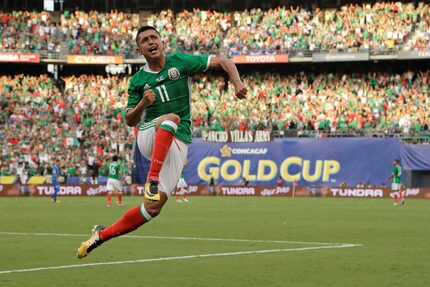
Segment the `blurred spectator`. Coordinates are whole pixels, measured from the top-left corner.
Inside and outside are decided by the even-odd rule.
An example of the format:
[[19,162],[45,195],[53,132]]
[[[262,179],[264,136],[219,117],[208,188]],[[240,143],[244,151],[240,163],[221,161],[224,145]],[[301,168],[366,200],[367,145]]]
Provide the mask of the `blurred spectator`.
[[282,177],[283,176],[279,176],[277,180],[277,182],[276,182],[278,187],[283,187],[284,185],[284,181]]

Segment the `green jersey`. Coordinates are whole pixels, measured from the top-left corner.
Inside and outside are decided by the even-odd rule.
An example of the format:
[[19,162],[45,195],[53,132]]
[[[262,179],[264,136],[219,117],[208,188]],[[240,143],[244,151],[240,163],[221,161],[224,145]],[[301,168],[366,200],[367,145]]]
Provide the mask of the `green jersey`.
[[120,168],[121,170],[121,166],[120,164],[116,162],[111,162],[109,166],[109,173],[108,178],[119,180],[120,180],[119,174]]
[[397,166],[394,166],[392,170],[392,174],[394,175],[392,179],[392,182],[395,183],[400,184],[401,182],[401,178],[402,170],[400,166],[399,165],[395,165]]
[[158,72],[151,71],[147,64],[143,67],[131,78],[128,90],[129,98],[128,97],[127,109],[131,109],[138,105],[143,96],[145,90],[152,89],[156,95],[154,103],[146,107],[143,115],[138,127],[139,130],[144,130],[153,127],[157,118],[165,114],[172,113],[176,114],[182,119],[174,136],[187,143],[191,143],[191,131],[190,127],[191,123],[190,117],[191,101],[191,77],[198,73],[206,71],[209,66],[210,60],[210,56],[195,56],[183,54],[173,54],[167,56],[165,66]]

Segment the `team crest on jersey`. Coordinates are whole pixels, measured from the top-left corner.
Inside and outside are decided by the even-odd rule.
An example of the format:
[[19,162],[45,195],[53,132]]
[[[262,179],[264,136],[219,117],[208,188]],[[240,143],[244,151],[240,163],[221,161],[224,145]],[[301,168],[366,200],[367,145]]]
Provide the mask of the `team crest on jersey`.
[[170,68],[168,71],[168,75],[170,80],[177,80],[175,79],[179,78],[180,74],[179,70],[176,68]]

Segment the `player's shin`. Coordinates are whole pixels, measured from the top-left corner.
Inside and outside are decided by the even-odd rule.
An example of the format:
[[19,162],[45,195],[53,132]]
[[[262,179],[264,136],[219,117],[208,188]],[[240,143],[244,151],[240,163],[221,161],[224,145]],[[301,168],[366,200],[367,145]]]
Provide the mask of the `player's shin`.
[[399,199],[399,195],[396,191],[394,194],[394,199],[395,203],[398,203]]
[[115,223],[100,231],[100,239],[104,242],[110,239],[130,232],[135,230],[145,223],[152,219],[152,217],[146,210],[143,204],[138,206],[137,206],[130,209]]
[[122,206],[122,201],[123,193],[122,192],[118,192],[118,205],[121,206]]
[[112,192],[108,192],[107,197],[108,202],[107,205],[109,208],[111,206]]

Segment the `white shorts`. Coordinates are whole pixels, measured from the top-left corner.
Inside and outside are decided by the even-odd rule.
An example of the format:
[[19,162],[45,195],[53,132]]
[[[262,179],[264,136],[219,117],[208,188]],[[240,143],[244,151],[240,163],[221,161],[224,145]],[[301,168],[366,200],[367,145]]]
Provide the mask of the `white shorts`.
[[[175,137],[166,157],[160,172],[159,179],[159,190],[167,194],[167,196],[171,196],[178,182],[182,170],[187,157],[188,145],[182,141],[176,138]],[[138,132],[137,141],[138,146],[140,151],[143,156],[149,160],[151,160],[154,147],[154,140],[156,131],[154,126],[152,127]]]
[[183,179],[185,178],[180,178],[177,184],[177,188],[186,188],[187,186],[187,184],[185,180]]
[[392,183],[391,186],[392,191],[400,191],[401,187],[401,184],[399,183]]
[[107,184],[107,191],[118,191],[122,192],[122,185],[121,181],[115,179],[109,178],[108,177]]

